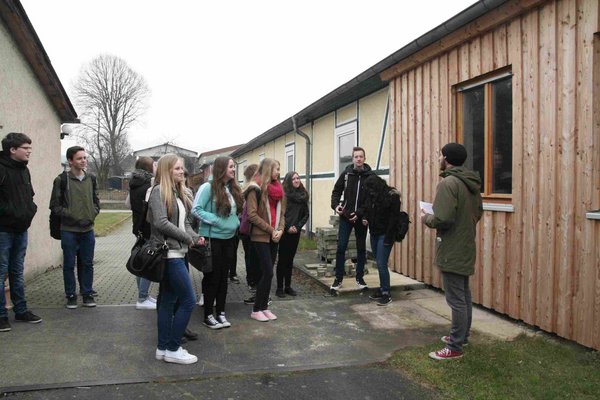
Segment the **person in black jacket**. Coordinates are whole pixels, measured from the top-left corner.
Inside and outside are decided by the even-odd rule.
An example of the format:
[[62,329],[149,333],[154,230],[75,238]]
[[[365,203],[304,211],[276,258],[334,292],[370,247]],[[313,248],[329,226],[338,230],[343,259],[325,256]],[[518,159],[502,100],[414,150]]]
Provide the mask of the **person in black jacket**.
[[284,179],[283,186],[287,203],[285,214],[285,226],[283,235],[279,244],[278,255],[278,259],[276,271],[277,277],[277,284],[276,295],[283,298],[287,294],[291,296],[296,296],[297,292],[291,287],[291,280],[293,264],[293,260],[296,253],[302,228],[307,222],[309,215],[309,211],[308,202],[309,196],[300,179],[298,173],[293,171],[287,173]]
[[335,279],[331,287],[332,291],[341,289],[344,272],[345,254],[351,232],[354,228],[357,246],[357,256],[356,279],[357,286],[361,289],[368,288],[363,278],[366,258],[366,238],[367,228],[361,222],[364,215],[364,204],[365,196],[363,192],[364,179],[373,174],[369,165],[365,163],[366,158],[364,149],[360,147],[354,147],[352,153],[353,164],[347,166],[336,182],[331,197],[331,208],[340,216],[338,236],[338,242],[336,254]]
[[9,280],[11,298],[16,321],[34,323],[42,322],[41,318],[28,310],[24,292],[24,261],[28,240],[28,229],[37,211],[37,207],[33,200],[34,192],[31,182],[31,177],[27,165],[32,151],[31,140],[28,136],[22,133],[9,133],[2,141],[2,152],[0,156],[0,332],[10,331],[11,327],[8,318],[4,293],[4,283],[7,276]]
[[377,264],[380,282],[380,288],[376,289],[370,296],[371,299],[377,300],[379,306],[385,306],[391,303],[390,290],[390,276],[388,268],[388,260],[395,241],[395,233],[400,222],[400,196],[398,192],[395,188],[388,186],[385,180],[376,175],[371,175],[365,181],[363,187],[366,193],[365,210],[365,214],[361,223],[369,228],[371,248]]
[[[129,197],[132,213],[132,233],[137,236],[140,232],[145,239],[149,239],[151,231],[150,224],[144,219],[145,211],[146,194],[151,185],[154,174],[155,165],[154,160],[150,157],[139,157],[135,165],[135,170],[132,174],[132,178],[129,184]],[[156,310],[156,300],[149,295],[149,290],[152,282],[142,277],[136,277],[138,289],[138,299],[136,303],[136,309],[141,310]]]

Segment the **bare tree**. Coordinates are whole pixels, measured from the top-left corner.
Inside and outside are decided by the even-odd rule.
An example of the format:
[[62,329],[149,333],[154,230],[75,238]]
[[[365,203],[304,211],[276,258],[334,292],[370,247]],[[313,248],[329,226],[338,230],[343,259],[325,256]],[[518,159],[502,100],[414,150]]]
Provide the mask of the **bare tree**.
[[75,84],[75,99],[79,110],[82,123],[78,133],[80,137],[84,137],[93,167],[95,167],[99,179],[103,184],[110,175],[122,175],[121,162],[131,151],[128,139],[129,130],[140,118],[146,110],[146,104],[150,91],[144,78],[139,74],[131,69],[123,59],[110,55],[100,55],[89,63],[82,71]]

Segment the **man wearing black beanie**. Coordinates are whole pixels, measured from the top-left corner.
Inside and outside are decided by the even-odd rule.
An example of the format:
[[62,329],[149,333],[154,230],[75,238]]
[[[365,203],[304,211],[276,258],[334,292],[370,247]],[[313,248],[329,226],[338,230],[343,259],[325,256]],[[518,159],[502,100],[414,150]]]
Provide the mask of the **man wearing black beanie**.
[[433,209],[434,214],[428,214],[422,209],[420,214],[422,222],[430,228],[436,229],[436,265],[441,269],[446,300],[452,311],[452,323],[450,335],[440,338],[446,345],[443,349],[429,353],[430,357],[437,360],[457,359],[463,356],[462,347],[468,343],[472,318],[472,303],[468,277],[473,276],[476,257],[476,226],[482,215],[481,179],[477,173],[462,166],[467,158],[467,152],[463,145],[456,143],[449,143],[442,148],[439,160],[442,180],[437,186]]

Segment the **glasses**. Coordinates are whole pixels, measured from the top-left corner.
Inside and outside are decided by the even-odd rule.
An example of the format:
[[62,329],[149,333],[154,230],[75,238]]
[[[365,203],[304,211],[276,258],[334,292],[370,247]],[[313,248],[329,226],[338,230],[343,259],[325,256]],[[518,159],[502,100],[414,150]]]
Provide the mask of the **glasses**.
[[20,146],[17,148],[23,149],[27,151],[32,151],[33,147],[32,149],[32,146]]

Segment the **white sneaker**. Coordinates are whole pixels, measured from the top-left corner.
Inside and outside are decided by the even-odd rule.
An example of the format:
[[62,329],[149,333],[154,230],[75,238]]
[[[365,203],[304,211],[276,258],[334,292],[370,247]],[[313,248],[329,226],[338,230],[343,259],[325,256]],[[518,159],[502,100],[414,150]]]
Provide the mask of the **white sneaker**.
[[201,294],[197,303],[199,306],[203,306],[204,304],[204,294]]
[[148,300],[156,304],[157,302],[158,301],[154,298],[150,296],[148,296],[147,300]]
[[136,309],[141,310],[156,310],[157,305],[148,298],[142,302],[136,302]]
[[157,360],[163,360],[165,355],[166,350],[161,350],[157,348],[155,354],[156,361]]
[[165,362],[181,364],[192,364],[197,362],[198,358],[194,355],[189,354],[186,350],[181,347],[176,351],[172,351],[166,350],[163,358]]
[[220,313],[216,318],[217,322],[221,324],[223,328],[226,328],[231,326],[231,323],[226,319],[225,314],[224,312]]

